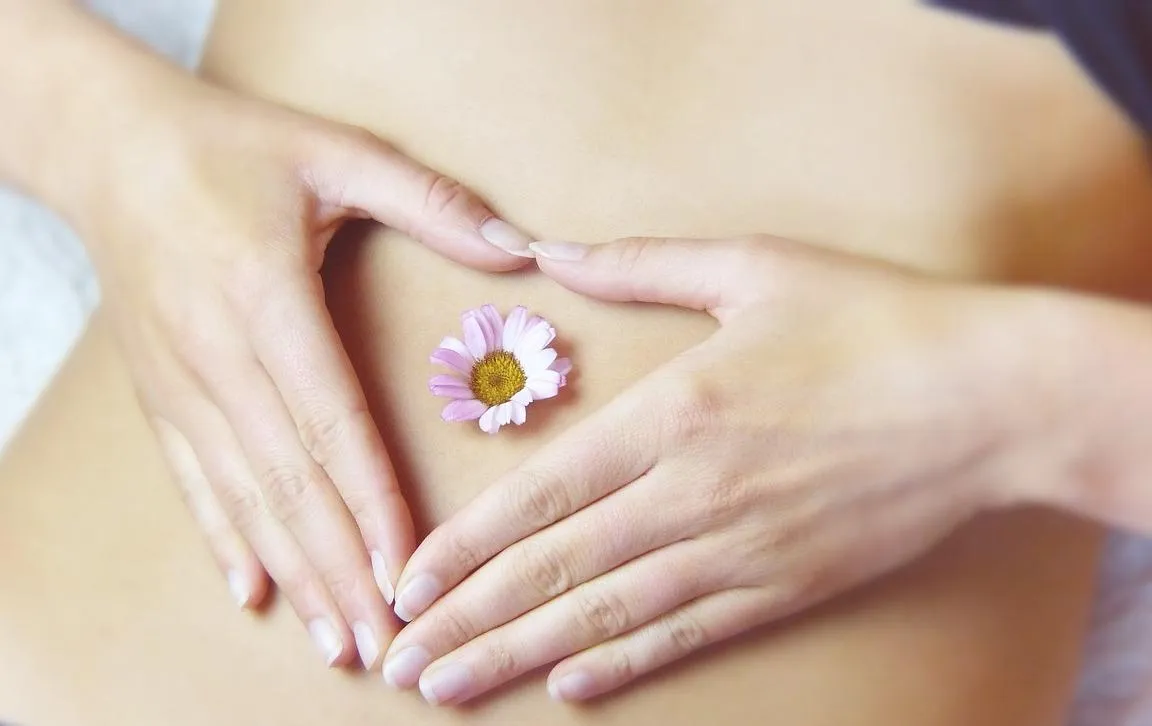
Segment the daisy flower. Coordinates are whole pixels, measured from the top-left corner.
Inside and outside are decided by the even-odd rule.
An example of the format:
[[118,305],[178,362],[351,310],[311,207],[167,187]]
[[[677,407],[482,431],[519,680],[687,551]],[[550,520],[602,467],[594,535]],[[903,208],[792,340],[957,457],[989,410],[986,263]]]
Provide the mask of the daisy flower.
[[529,314],[526,308],[517,305],[504,319],[492,304],[463,313],[463,340],[453,337],[445,337],[431,356],[431,362],[449,367],[452,373],[433,376],[429,384],[432,394],[453,399],[443,410],[442,419],[452,422],[479,420],[480,430],[493,435],[503,426],[512,423],[518,425],[525,423],[527,406],[533,401],[554,397],[565,383],[572,364],[567,358],[558,358],[555,349],[548,347],[555,337],[556,331],[545,318]]

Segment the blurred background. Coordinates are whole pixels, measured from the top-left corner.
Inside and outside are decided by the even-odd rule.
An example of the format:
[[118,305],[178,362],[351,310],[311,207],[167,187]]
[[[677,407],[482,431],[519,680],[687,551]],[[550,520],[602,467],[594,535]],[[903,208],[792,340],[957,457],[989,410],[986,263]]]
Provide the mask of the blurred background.
[[[78,238],[52,213],[28,199],[0,187],[0,447],[1,451],[69,352],[98,301],[99,288]],[[1092,632],[1069,726],[1152,726],[1152,542],[1116,534],[1109,545],[1103,567]],[[89,0],[88,5],[185,67],[194,67],[211,20],[214,0]]]

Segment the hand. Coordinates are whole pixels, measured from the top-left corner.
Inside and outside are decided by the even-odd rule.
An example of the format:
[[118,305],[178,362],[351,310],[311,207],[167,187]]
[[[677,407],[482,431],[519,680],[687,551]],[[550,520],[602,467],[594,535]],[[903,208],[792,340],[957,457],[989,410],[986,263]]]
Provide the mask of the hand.
[[407,564],[399,582],[398,615],[418,617],[394,639],[385,663],[384,676],[397,687],[416,685],[432,703],[459,703],[533,669],[561,660],[549,677],[549,691],[558,699],[582,699],[601,694],[698,649],[796,611],[909,561],[980,509],[1013,499],[1001,483],[1049,456],[1030,382],[1041,376],[1022,363],[1021,349],[1027,349],[1027,294],[935,281],[900,269],[777,239],[729,241],[629,240],[592,248],[566,243],[533,245],[541,270],[567,288],[602,300],[669,303],[712,313],[723,326],[709,340],[672,361],[535,455],[430,534]]
[[401,230],[455,261],[484,270],[508,270],[527,264],[527,239],[500,220],[473,194],[459,184],[413,162],[368,133],[225,92],[191,79],[149,96],[128,138],[115,145],[115,179],[87,194],[78,225],[90,245],[111,315],[147,416],[239,603],[253,608],[265,597],[268,574],[281,588],[330,664],[345,664],[358,651],[364,663],[373,665],[389,635],[392,584],[414,546],[412,523],[378,431],[325,306],[319,271],[327,244],[345,219],[370,217]]

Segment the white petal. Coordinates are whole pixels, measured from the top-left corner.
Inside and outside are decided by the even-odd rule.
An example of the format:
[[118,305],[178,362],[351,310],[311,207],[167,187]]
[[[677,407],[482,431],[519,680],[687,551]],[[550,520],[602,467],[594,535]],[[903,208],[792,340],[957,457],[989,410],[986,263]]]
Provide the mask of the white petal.
[[488,353],[486,340],[483,331],[479,322],[475,317],[469,317],[464,320],[463,326],[464,328],[464,341],[469,352],[475,360],[482,360]]
[[514,350],[524,330],[525,324],[528,318],[526,308],[522,306],[516,306],[509,314],[503,328],[503,350],[508,351]]
[[497,416],[497,423],[502,426],[510,423],[512,418],[512,404],[508,402],[498,405]]
[[512,407],[512,413],[511,422],[517,425],[522,425],[526,420],[526,406],[516,402],[505,404]]
[[532,393],[525,388],[522,389],[512,396],[511,401],[516,403],[522,406],[526,406],[532,402]]
[[463,342],[456,338],[451,336],[446,336],[440,343],[439,347],[455,351],[467,359],[472,359],[471,354]]
[[536,325],[525,331],[514,350],[516,357],[521,358],[532,352],[543,350],[555,337],[555,329],[544,320],[540,320]]
[[558,355],[554,348],[546,348],[536,352],[528,353],[518,359],[526,375],[531,377],[537,373],[548,369]]
[[533,378],[527,382],[526,387],[531,393],[534,400],[540,400],[557,396],[559,389],[558,383]]
[[500,427],[496,417],[497,407],[494,406],[489,408],[480,418],[479,423],[480,429],[486,433],[493,434],[497,433]]

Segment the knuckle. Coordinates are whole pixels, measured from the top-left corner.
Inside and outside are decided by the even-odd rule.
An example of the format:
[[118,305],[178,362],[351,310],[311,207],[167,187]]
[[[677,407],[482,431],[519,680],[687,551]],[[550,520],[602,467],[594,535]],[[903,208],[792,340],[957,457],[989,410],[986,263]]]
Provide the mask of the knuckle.
[[632,659],[627,651],[622,648],[615,648],[608,657],[607,668],[610,675],[610,680],[615,683],[624,683],[633,680],[637,675],[635,666]]
[[452,561],[468,572],[476,571],[484,562],[485,558],[481,556],[479,549],[464,537],[458,534],[449,534],[446,539],[446,546]]
[[569,512],[569,500],[559,479],[529,472],[519,480],[518,484],[510,489],[512,500],[512,510],[520,522],[533,528],[538,529],[557,521]]
[[435,218],[443,215],[451,210],[467,197],[468,192],[464,185],[453,179],[438,173],[432,172],[427,184],[422,210],[424,217]]
[[498,681],[513,677],[520,672],[517,657],[511,652],[507,646],[499,642],[493,642],[486,647],[486,657],[491,675]]
[[630,621],[629,613],[623,602],[616,596],[605,593],[587,593],[578,599],[580,624],[587,633],[599,641],[607,640],[626,630]]
[[309,476],[300,468],[290,465],[274,465],[265,470],[260,479],[261,489],[268,507],[281,519],[288,520],[297,516],[303,508],[306,496],[309,490]]
[[438,607],[432,614],[431,628],[433,632],[441,633],[453,646],[459,646],[469,641],[479,634],[469,618],[459,611],[451,607]]
[[707,643],[707,633],[697,620],[692,616],[684,612],[670,614],[665,624],[666,636],[669,643],[678,654],[686,654],[699,649]]
[[715,479],[700,487],[700,494],[703,499],[703,510],[712,518],[725,518],[745,511],[749,500],[749,488],[746,482],[736,477],[729,476]]
[[317,408],[301,418],[298,428],[301,441],[309,455],[322,467],[326,468],[338,457],[345,446],[349,436],[349,427],[346,418],[331,408]]
[[625,276],[642,268],[648,259],[657,249],[661,244],[660,240],[650,237],[632,237],[622,240],[618,249],[617,266]]
[[724,406],[723,389],[702,373],[686,372],[677,375],[669,382],[663,396],[666,408],[664,418],[668,426],[669,443],[677,446],[692,445],[709,439],[717,429]]
[[264,504],[259,492],[253,488],[237,482],[225,482],[216,488],[215,494],[228,519],[241,531],[250,531],[264,512]]
[[352,602],[358,595],[360,578],[352,571],[346,568],[332,568],[321,574],[329,591],[337,603],[345,603]]
[[573,581],[570,572],[556,552],[538,543],[525,542],[514,558],[513,567],[523,587],[547,600],[551,600],[570,589]]

